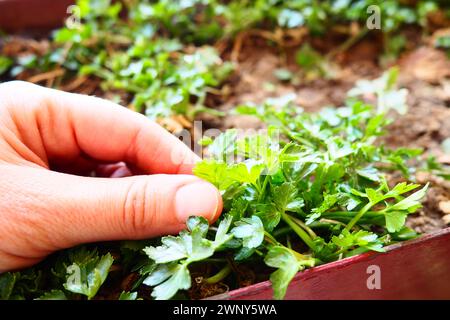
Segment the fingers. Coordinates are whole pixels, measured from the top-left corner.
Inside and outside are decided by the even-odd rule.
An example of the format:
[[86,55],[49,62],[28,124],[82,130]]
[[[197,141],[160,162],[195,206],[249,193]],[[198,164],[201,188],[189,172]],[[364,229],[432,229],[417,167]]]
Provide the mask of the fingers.
[[93,97],[69,93],[41,87],[23,82],[11,82],[0,85],[1,104],[7,111],[11,117],[10,125],[21,138],[21,141],[45,162],[70,162],[79,157],[90,158],[102,162],[111,163],[123,161],[144,173],[191,173],[193,165],[199,160],[197,156],[181,142],[161,127],[148,119],[144,116],[108,101]]
[[96,176],[101,177],[105,177],[116,178],[132,176],[133,174],[131,170],[127,167],[125,163],[121,162],[121,163],[112,164],[108,165],[100,165],[95,169]]
[[[222,209],[222,201],[219,193],[214,186],[192,175],[165,175],[137,176],[115,179],[80,177],[34,168],[7,166],[0,166],[0,174],[5,179],[0,187],[0,212],[8,224],[0,223],[0,237],[1,249],[8,254],[14,254],[18,252],[29,259],[37,259],[45,256],[53,251],[83,243],[111,240],[128,239],[142,239],[156,236],[176,233],[185,227],[186,220],[190,215],[203,216],[211,222],[216,220]],[[13,209],[9,203],[16,204]]]

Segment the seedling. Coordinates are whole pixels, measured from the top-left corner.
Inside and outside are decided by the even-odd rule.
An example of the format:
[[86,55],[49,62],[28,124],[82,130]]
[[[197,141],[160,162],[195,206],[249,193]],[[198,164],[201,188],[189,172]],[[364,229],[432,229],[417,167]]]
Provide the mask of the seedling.
[[[234,130],[228,131],[210,143],[211,158],[198,164],[194,170],[196,175],[216,185],[223,194],[225,212],[215,227],[209,228],[205,219],[193,217],[188,220],[188,231],[184,231],[177,237],[163,237],[159,246],[149,246],[144,249],[150,260],[143,283],[154,287],[152,296],[157,299],[169,299],[179,290],[188,289],[191,285],[188,267],[190,263],[232,254],[235,263],[244,263],[248,260],[264,262],[267,266],[277,269],[270,276],[276,299],[284,298],[289,283],[296,273],[306,268],[368,251],[383,252],[386,245],[415,236],[414,232],[405,226],[406,217],[421,207],[420,200],[424,197],[427,187],[404,181],[393,186],[388,185],[386,174],[401,168],[406,177],[413,170],[405,160],[418,154],[417,150],[391,150],[375,143],[376,139],[384,133],[385,126],[390,122],[385,113],[392,108],[399,108],[399,101],[392,105],[386,104],[385,95],[394,95],[396,70],[392,70],[381,78],[366,84],[365,88],[373,88],[378,100],[377,107],[350,98],[345,107],[334,109],[328,108],[316,114],[307,114],[289,102],[283,105],[241,106],[236,109],[237,113],[257,116],[269,125],[268,133],[239,138]],[[279,142],[273,139],[275,130],[281,131],[282,138]],[[242,160],[237,163],[226,163],[230,158]],[[396,95],[404,98],[401,89]],[[229,276],[229,272],[223,272],[223,277]],[[230,267],[225,263],[223,271]]]

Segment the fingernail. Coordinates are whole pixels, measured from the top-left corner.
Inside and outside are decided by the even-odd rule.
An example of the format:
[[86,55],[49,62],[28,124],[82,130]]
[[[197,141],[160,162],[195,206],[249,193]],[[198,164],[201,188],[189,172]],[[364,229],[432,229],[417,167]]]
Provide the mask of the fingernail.
[[185,185],[177,190],[175,201],[175,208],[178,220],[183,223],[191,216],[201,216],[211,221],[215,220],[215,219],[222,207],[222,201],[219,192],[212,184],[202,181],[201,181]]

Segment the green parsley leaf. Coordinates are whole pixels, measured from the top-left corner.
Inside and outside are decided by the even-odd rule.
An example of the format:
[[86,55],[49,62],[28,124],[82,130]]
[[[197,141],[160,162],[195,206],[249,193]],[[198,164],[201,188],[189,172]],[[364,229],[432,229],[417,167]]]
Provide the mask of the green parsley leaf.
[[75,262],[71,265],[67,267],[67,272],[68,276],[64,288],[69,291],[85,295],[90,299],[94,297],[107,277],[110,268],[114,261],[110,253],[108,253],[100,258],[98,256],[86,261]]
[[243,218],[235,223],[236,227],[235,227],[230,231],[235,237],[243,240],[243,245],[249,249],[253,248],[257,248],[263,242],[264,238],[264,227],[262,222],[260,218],[256,216],[252,216],[251,218]]
[[279,269],[272,273],[270,277],[274,293],[274,299],[283,299],[286,293],[289,284],[298,271],[303,269],[305,265],[314,266],[314,260],[309,259],[299,260],[291,250],[285,247],[279,246],[272,246],[268,252],[264,260],[267,265]]

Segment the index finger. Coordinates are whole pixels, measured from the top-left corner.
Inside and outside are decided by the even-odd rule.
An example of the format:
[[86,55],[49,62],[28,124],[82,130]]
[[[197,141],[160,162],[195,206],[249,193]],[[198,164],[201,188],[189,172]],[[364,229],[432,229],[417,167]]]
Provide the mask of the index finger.
[[14,116],[15,123],[25,143],[31,144],[30,148],[39,148],[40,144],[33,140],[36,136],[30,135],[30,125],[36,123],[41,141],[45,154],[49,161],[73,158],[81,155],[105,162],[116,162],[123,161],[134,166],[145,173],[191,173],[194,165],[200,159],[187,146],[160,126],[144,116],[109,101],[91,96],[69,93],[25,83],[4,84],[2,85],[21,86],[20,93],[13,100],[9,94],[6,105]]

